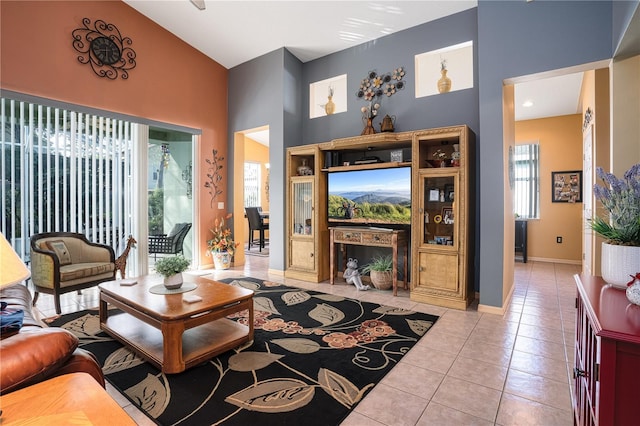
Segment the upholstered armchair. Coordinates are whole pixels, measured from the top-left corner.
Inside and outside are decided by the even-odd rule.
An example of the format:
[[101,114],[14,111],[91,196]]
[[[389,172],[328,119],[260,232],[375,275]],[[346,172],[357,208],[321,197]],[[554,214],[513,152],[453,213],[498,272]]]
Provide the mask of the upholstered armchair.
[[72,291],[77,291],[95,286],[102,282],[109,281],[115,279],[115,252],[110,246],[89,242],[83,234],[62,232],[52,232],[32,235],[30,246],[31,272],[35,290],[33,305],[35,306],[40,292],[53,295],[57,314],[61,314],[60,301],[60,295]]

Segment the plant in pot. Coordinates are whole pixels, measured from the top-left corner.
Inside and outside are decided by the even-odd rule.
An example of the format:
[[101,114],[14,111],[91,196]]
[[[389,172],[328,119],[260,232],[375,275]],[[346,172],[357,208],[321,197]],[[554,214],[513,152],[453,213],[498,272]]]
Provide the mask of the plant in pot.
[[231,218],[232,214],[230,213],[222,218],[216,218],[214,222],[214,226],[211,230],[213,237],[207,241],[207,245],[208,249],[207,254],[210,252],[214,260],[214,265],[216,269],[228,269],[231,263],[231,259],[234,255],[236,250],[240,243],[234,241],[230,228],[225,228],[225,219]]
[[155,271],[164,277],[164,284],[167,289],[176,289],[181,287],[183,282],[182,273],[189,268],[190,261],[180,255],[179,256],[163,257],[155,263]]
[[393,281],[393,262],[391,256],[375,256],[368,264],[363,267],[362,274],[369,274],[371,281],[375,288],[382,290],[387,290],[391,288]]
[[598,176],[607,186],[594,185],[594,194],[597,200],[601,202],[608,213],[608,217],[601,217],[597,216],[590,220],[590,225],[593,231],[607,240],[602,243],[601,267],[603,280],[616,287],[625,288],[630,282],[630,277],[634,277],[640,270],[640,164],[636,164],[625,173],[622,179],[618,179],[615,175],[606,172],[601,168],[595,169]]

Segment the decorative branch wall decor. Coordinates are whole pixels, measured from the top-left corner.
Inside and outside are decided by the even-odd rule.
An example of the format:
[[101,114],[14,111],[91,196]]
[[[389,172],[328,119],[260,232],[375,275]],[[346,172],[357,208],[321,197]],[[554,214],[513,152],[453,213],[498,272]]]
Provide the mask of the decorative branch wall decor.
[[220,188],[221,182],[223,178],[222,173],[220,172],[223,168],[222,161],[224,161],[224,157],[218,155],[218,151],[215,149],[213,149],[213,160],[205,159],[205,162],[209,165],[208,170],[207,177],[208,181],[204,185],[208,190],[211,197],[211,207],[212,209],[215,198],[223,192]]
[[119,76],[123,79],[127,79],[129,70],[135,68],[136,53],[130,46],[132,42],[131,38],[122,36],[115,24],[109,24],[102,20],[96,20],[92,27],[90,18],[84,18],[82,22],[84,26],[72,31],[74,49],[81,54],[77,58],[80,63],[89,64],[96,75],[114,80]]

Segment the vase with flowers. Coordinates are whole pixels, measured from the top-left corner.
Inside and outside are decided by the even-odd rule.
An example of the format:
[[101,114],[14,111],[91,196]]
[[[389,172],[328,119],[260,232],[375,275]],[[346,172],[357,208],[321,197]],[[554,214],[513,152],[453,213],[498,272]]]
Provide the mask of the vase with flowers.
[[236,249],[240,243],[236,243],[234,240],[230,229],[225,227],[225,220],[231,218],[232,214],[230,213],[222,218],[216,218],[214,222],[214,226],[211,230],[213,237],[209,240],[207,242],[208,253],[211,253],[214,261],[214,265],[216,269],[228,269],[230,266],[232,257],[234,256]]
[[596,170],[597,175],[607,185],[601,186],[595,183],[594,188],[595,198],[600,201],[608,213],[608,217],[595,217],[590,220],[590,226],[594,232],[606,239],[602,244],[601,266],[603,279],[613,286],[625,289],[629,281],[629,277],[635,277],[640,270],[640,164],[636,164],[625,173],[622,179],[618,179],[615,175],[605,172],[600,166]]
[[336,108],[334,101],[333,102],[334,88],[331,86],[329,86],[328,91],[328,99],[326,104],[325,105],[325,112],[328,116],[329,115],[333,114],[335,111],[335,106]]
[[403,79],[405,75],[405,71],[403,67],[399,67],[391,72],[380,75],[375,71],[370,71],[367,76],[361,82],[359,90],[356,93],[357,98],[365,100],[369,104],[361,107],[362,119],[365,126],[361,135],[375,134],[376,132],[373,126],[373,120],[378,114],[381,104],[381,98],[385,96],[389,97],[406,87]]

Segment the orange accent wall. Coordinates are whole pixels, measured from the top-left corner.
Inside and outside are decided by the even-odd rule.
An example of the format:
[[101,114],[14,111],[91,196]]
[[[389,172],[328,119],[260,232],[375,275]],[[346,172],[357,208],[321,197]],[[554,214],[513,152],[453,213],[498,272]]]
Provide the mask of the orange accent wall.
[[[552,203],[551,198],[551,172],[582,170],[582,115],[576,114],[542,119],[518,121],[515,126],[516,145],[537,141],[540,143],[540,219],[528,221],[528,257],[552,260],[562,260],[580,264],[582,255],[582,203]],[[556,236],[563,236],[563,244],[556,243]]]
[[[196,148],[196,160],[211,157],[212,149],[217,149],[220,155],[227,158],[227,90],[228,70],[168,32],[121,1],[0,1],[0,88],[83,106],[101,109],[202,130],[200,146]],[[128,80],[99,78],[87,64],[81,64],[77,59],[78,54],[72,45],[72,30],[81,27],[85,16],[93,22],[98,19],[114,24],[123,35],[132,38],[132,47],[136,53],[136,67],[130,71]],[[217,197],[212,210],[210,196],[206,191],[195,188],[194,195],[200,197],[200,234],[196,240],[203,256],[210,222],[222,213],[217,210],[217,202],[227,202],[227,180],[225,175],[222,195]],[[204,181],[206,169],[202,163],[199,177],[200,187]],[[201,257],[200,264],[210,262]]]

